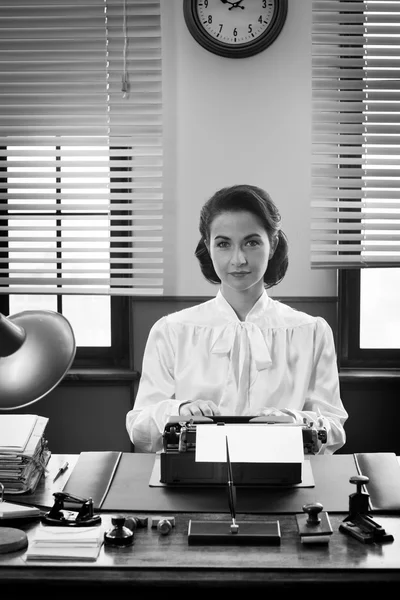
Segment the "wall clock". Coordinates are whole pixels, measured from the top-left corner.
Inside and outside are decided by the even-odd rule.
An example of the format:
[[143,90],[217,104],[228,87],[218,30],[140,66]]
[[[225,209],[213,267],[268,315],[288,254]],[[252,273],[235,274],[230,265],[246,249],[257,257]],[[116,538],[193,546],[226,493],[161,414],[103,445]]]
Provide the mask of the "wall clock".
[[189,31],[193,37],[199,44],[212,53],[229,58],[243,58],[255,55],[270,46],[280,33],[286,20],[288,4],[288,0],[240,0],[236,1],[222,0],[183,0],[183,8],[185,21]]

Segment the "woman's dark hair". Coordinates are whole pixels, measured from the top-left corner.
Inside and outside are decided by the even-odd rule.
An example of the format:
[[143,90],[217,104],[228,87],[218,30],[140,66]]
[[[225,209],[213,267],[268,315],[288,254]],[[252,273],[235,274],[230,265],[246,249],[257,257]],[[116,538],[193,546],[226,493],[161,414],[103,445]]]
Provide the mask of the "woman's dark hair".
[[269,261],[267,269],[264,275],[264,283],[266,288],[272,287],[282,280],[287,270],[288,264],[288,245],[286,236],[280,228],[281,216],[276,206],[267,192],[259,187],[244,184],[224,188],[216,192],[204,205],[200,214],[199,230],[201,237],[195,251],[195,255],[199,261],[202,273],[209,282],[217,284],[222,282],[216,273],[206,245],[209,241],[211,224],[216,217],[222,213],[236,211],[247,211],[255,215],[263,225],[267,233],[272,248],[276,242],[275,252]]

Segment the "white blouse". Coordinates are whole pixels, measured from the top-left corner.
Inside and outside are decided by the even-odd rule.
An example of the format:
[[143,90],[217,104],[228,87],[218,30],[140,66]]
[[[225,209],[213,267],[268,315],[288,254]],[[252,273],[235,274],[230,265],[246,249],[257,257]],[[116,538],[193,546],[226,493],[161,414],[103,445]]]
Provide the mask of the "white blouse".
[[346,438],[343,426],[348,416],[341,402],[334,341],[331,328],[322,317],[313,317],[270,298],[265,290],[243,322],[239,318],[219,290],[215,298],[198,305],[163,317],[154,324],[149,334],[144,354],[142,373],[133,409],[128,412],[126,419],[127,432],[137,452],[156,452],[162,449],[162,433],[169,417],[179,415],[179,405],[190,400],[211,400],[218,405],[222,415],[260,415],[265,407],[273,407],[291,414],[299,424],[306,418],[317,426],[327,428],[327,443],[321,446],[320,453],[331,454],[343,446]]

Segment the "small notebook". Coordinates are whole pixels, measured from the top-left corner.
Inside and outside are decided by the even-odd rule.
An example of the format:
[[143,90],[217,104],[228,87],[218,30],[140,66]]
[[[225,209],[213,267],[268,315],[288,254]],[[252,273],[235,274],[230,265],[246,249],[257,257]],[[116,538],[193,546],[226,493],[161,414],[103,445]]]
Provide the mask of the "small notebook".
[[3,500],[0,504],[0,521],[3,519],[13,519],[39,517],[41,513],[40,509],[34,506],[24,506],[19,504],[11,503]]
[[103,528],[99,525],[91,527],[58,527],[48,526],[41,524],[37,530],[34,538],[29,545],[26,556],[26,560],[85,561],[95,561],[99,554],[104,537]]

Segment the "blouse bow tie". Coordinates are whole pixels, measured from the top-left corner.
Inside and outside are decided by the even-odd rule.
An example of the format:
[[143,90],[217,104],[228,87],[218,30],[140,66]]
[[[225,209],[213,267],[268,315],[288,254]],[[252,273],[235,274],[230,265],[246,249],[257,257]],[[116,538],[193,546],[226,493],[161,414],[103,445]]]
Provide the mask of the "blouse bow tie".
[[237,395],[238,400],[236,408],[237,414],[246,414],[249,409],[249,395],[251,364],[254,363],[258,371],[268,368],[272,363],[269,350],[261,331],[258,326],[251,322],[244,322],[230,323],[217,332],[216,338],[211,349],[211,353],[229,354],[231,366],[230,372],[236,385]]
[[272,363],[270,352],[262,332],[258,326],[252,322],[248,321],[232,323],[218,329],[211,347],[211,352],[217,354],[233,354],[234,347],[236,342],[240,348],[239,357],[239,371],[241,372],[243,368],[245,360],[245,347],[249,346],[250,354],[250,362],[253,360],[258,371],[266,369],[270,367]]

